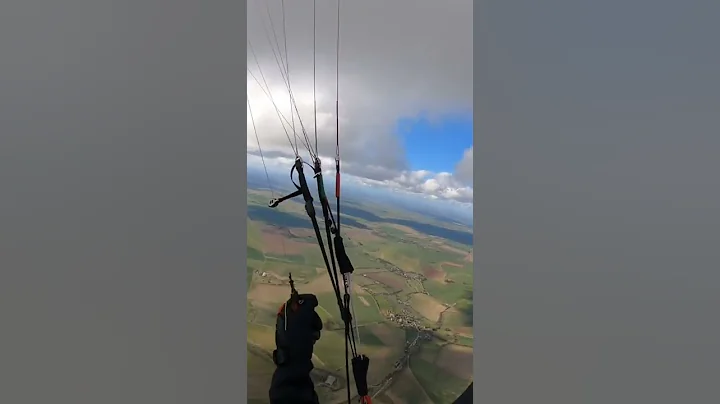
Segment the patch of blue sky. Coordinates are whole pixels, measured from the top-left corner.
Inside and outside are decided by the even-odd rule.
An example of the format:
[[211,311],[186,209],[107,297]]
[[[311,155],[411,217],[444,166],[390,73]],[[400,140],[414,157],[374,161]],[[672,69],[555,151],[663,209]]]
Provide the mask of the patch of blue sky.
[[462,159],[464,151],[473,145],[473,119],[471,114],[453,115],[447,115],[439,117],[429,117],[422,114],[414,117],[407,117],[399,119],[396,125],[397,134],[403,142],[407,160],[411,170],[427,170],[435,172],[453,172],[456,164]]

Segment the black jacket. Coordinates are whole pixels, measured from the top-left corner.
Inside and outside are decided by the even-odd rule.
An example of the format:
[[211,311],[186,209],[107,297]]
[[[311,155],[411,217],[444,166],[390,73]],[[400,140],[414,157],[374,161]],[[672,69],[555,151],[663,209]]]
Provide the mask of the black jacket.
[[318,397],[315,391],[313,382],[309,375],[314,366],[310,360],[304,363],[294,363],[277,366],[272,378],[269,394],[270,404],[319,404]]

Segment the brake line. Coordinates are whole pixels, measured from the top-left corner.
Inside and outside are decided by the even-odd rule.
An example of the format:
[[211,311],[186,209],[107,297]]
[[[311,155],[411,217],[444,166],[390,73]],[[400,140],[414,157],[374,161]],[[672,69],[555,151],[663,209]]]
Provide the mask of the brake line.
[[[302,158],[298,156],[291,170],[297,173],[299,185],[293,181],[297,189],[292,193],[277,199],[272,199],[267,205],[273,209],[283,201],[302,195],[305,203],[305,210],[310,220],[321,251],[324,263],[331,281],[344,326],[346,350],[346,379],[348,383],[348,403],[352,399],[349,386],[351,366],[358,394],[361,398],[361,403],[366,404],[370,403],[367,384],[367,375],[369,364],[369,358],[364,355],[358,354],[354,331],[351,326],[353,320],[350,310],[350,294],[348,276],[354,272],[354,268],[346,252],[343,240],[333,219],[328,200],[324,190],[320,159],[316,159],[313,168],[325,222],[326,235],[328,239],[327,250],[321,232],[313,200],[304,171]],[[338,268],[343,277],[344,288],[342,296],[340,290]],[[330,234],[333,234],[332,243],[330,241]],[[352,360],[349,359],[352,352]]]

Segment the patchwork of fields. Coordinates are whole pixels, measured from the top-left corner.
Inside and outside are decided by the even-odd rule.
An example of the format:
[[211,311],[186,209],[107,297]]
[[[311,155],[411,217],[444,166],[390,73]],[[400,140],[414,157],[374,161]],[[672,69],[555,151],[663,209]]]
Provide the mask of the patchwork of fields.
[[[452,403],[472,381],[472,298],[473,260],[470,229],[464,234],[456,228],[443,229],[440,223],[417,223],[405,218],[383,217],[367,208],[352,207],[344,209],[342,223],[348,253],[356,269],[353,279],[353,305],[359,333],[359,350],[371,359],[369,382],[375,403]],[[274,210],[266,208],[268,194],[249,190],[248,251],[247,270],[248,292],[248,402],[267,403],[267,392],[274,367],[268,356],[274,347],[273,329],[277,307],[289,297],[288,273],[292,274],[299,292],[317,294],[320,304],[318,311],[326,327],[315,348],[316,388],[323,403],[342,402],[346,384],[342,324],[332,287],[313,232],[300,204],[287,202]],[[330,374],[337,379],[332,387],[320,385]],[[436,235],[448,234],[449,239]]]

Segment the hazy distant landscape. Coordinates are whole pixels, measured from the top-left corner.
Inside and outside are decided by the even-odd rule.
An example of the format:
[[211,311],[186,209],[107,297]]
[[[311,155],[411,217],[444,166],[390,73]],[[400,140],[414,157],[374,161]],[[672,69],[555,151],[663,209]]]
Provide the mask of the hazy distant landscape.
[[[416,221],[407,225],[424,225],[429,220],[441,223],[439,231],[443,231],[443,226],[453,228],[452,224],[456,224],[463,228],[472,227],[473,221],[472,206],[468,205],[461,206],[450,201],[425,199],[419,194],[396,192],[387,189],[363,186],[348,180],[343,185],[343,213],[346,208],[359,207],[354,202],[362,201],[361,205],[373,204],[376,208],[380,206],[402,206],[402,217],[384,217],[383,220],[407,220],[407,216]],[[247,172],[247,179],[248,187],[257,190],[269,190],[267,176],[261,164],[259,167],[250,165]],[[268,169],[268,173],[273,189],[280,194],[287,193],[294,191],[288,180],[289,171]],[[366,210],[362,212],[356,212],[360,215],[374,214]]]
[[[371,358],[371,368],[368,380],[374,403],[390,404],[452,403],[470,384],[472,377],[472,289],[473,273],[472,228],[401,210],[397,207],[349,199],[343,202],[341,225],[349,255],[356,269],[353,279],[353,303],[359,330],[360,351]],[[248,297],[248,403],[267,403],[267,390],[274,367],[269,355],[274,346],[273,329],[277,307],[290,296],[287,274],[291,271],[299,291],[317,294],[320,304],[318,311],[324,323],[323,337],[317,344],[314,357],[316,388],[323,403],[342,402],[347,384],[344,375],[344,344],[342,324],[330,281],[308,218],[301,203],[289,201],[274,209],[266,207],[272,193],[251,188],[248,192],[248,260],[247,265]]]

